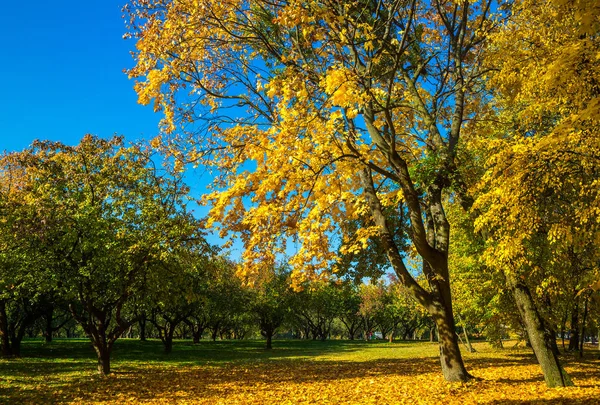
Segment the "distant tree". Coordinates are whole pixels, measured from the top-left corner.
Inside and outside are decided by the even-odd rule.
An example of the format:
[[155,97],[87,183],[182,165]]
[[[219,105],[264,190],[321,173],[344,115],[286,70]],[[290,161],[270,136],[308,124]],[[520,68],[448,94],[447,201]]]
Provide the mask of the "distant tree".
[[293,294],[290,299],[292,315],[295,319],[296,324],[300,326],[303,331],[305,338],[311,338],[314,340],[326,340],[329,336],[335,319],[339,316],[342,303],[341,289],[336,282],[322,281],[306,282],[302,287],[302,290]]
[[272,349],[272,339],[278,329],[284,322],[290,311],[290,304],[291,290],[289,284],[289,271],[283,266],[275,266],[266,268],[261,277],[260,283],[257,283],[252,290],[252,302],[251,307],[258,324],[261,335],[266,339],[266,350]]
[[349,281],[345,281],[340,286],[341,301],[339,315],[340,322],[344,325],[349,340],[354,340],[363,326],[362,319],[360,314],[361,300],[359,293],[359,287],[355,282]]

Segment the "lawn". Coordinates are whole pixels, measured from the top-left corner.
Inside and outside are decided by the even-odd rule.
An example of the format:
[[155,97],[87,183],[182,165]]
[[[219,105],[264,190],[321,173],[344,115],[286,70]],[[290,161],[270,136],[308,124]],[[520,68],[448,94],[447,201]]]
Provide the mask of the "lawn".
[[590,350],[583,360],[565,357],[566,368],[576,384],[574,388],[547,389],[531,351],[523,348],[495,350],[484,343],[476,343],[477,354],[464,353],[467,367],[477,379],[466,384],[448,384],[441,377],[437,356],[437,345],[427,342],[399,342],[325,341],[275,341],[273,351],[263,351],[261,341],[238,341],[206,342],[196,345],[186,342],[176,342],[170,355],[164,355],[159,341],[142,342],[123,339],[116,343],[112,364],[113,374],[104,378],[96,375],[94,354],[87,340],[56,340],[49,345],[37,340],[24,341],[22,359],[0,360],[0,403],[13,404],[77,403],[116,404],[130,403],[201,404],[291,404],[310,403],[395,404],[399,403],[466,404],[474,403],[497,404],[543,403],[548,404],[600,403],[600,363],[598,350]]

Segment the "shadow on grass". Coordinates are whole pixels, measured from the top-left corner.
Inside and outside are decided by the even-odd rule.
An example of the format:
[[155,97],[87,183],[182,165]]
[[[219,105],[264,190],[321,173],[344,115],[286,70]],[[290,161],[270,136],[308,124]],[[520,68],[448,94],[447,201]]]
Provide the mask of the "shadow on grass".
[[[117,341],[113,355],[113,374],[105,379],[95,374],[95,355],[88,341],[57,341],[47,346],[34,341],[24,343],[24,359],[0,360],[0,403],[38,404],[53,403],[109,401],[121,402],[130,401],[134,403],[161,398],[170,403],[185,400],[191,401],[203,398],[226,398],[239,390],[253,392],[263,389],[273,390],[280,386],[294,386],[313,383],[332,383],[358,379],[369,379],[381,376],[416,376],[440,372],[438,357],[398,358],[382,358],[364,361],[318,359],[314,357],[326,354],[357,352],[370,347],[393,349],[414,348],[423,343],[399,343],[389,346],[353,341],[277,341],[274,350],[266,351],[261,341],[228,341],[206,342],[196,345],[186,342],[177,342],[171,355],[163,354],[160,341],[141,342],[132,340]],[[466,359],[468,370],[535,365],[535,357],[525,353],[507,353],[502,357],[479,355]],[[528,378],[518,377],[512,378],[509,371],[506,376],[493,381],[509,385],[544,381],[542,376]],[[592,370],[597,374],[598,362],[578,362],[580,370],[571,374],[573,378],[583,378]],[[544,404],[559,404],[560,400],[547,400]],[[493,403],[527,403],[499,401]]]
[[[192,400],[206,397],[225,398],[234,390],[246,390],[251,391],[262,385],[273,387],[284,385],[298,385],[315,382],[328,383],[357,378],[372,378],[383,375],[394,375],[415,376],[436,370],[438,366],[437,359],[387,359],[361,362],[343,361],[318,361],[307,359],[285,359],[274,361],[241,362],[216,366],[161,367],[154,365],[141,370],[131,365],[115,368],[115,372],[106,378],[89,374],[79,377],[73,377],[61,384],[39,384],[34,388],[26,388],[15,386],[0,389],[0,403],[14,403],[18,399],[20,404],[75,402],[90,402],[114,399],[118,402],[125,399],[136,402],[140,402],[164,397],[173,402],[175,394],[180,399]],[[68,364],[64,370],[54,369],[58,372],[74,371]]]

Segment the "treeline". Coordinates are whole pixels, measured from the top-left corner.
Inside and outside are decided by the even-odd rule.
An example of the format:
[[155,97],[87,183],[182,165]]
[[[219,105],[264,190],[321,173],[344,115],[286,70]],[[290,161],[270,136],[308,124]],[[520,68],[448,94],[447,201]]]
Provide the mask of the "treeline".
[[[220,269],[218,274],[205,272],[183,277],[177,290],[169,290],[169,297],[158,302],[152,301],[145,302],[127,316],[137,319],[120,337],[144,340],[150,338],[161,339],[166,352],[171,352],[174,339],[189,339],[196,343],[202,340],[262,338],[266,340],[266,349],[272,349],[272,338],[324,340],[329,339],[385,339],[391,341],[395,339],[407,340],[436,339],[434,322],[413,301],[400,291],[402,287],[396,283],[378,283],[356,284],[350,281],[319,282],[308,285],[302,291],[295,291],[289,287],[289,273],[282,268],[273,271],[265,283],[257,287],[244,286],[234,273],[234,266],[230,263]],[[39,302],[38,318],[25,326],[24,335],[30,338],[43,336],[48,343],[55,337],[72,338],[86,336],[83,329],[72,316],[65,302]],[[189,290],[190,284],[200,288],[194,291]],[[198,282],[202,277],[204,287],[200,287]],[[15,321],[17,317],[13,312],[11,319]]]

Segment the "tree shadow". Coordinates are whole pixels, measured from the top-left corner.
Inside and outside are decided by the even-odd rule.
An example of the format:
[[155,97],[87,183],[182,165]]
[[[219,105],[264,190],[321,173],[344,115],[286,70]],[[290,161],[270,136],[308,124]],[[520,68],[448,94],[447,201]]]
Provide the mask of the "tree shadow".
[[[80,347],[73,352],[72,342],[67,342],[65,348],[55,347],[51,354],[43,347],[27,352],[41,356],[13,361],[0,361],[0,403],[13,403],[28,404],[107,401],[112,399],[116,403],[129,401],[134,403],[160,399],[170,403],[180,400],[194,401],[200,398],[226,400],[237,392],[259,392],[256,390],[276,390],[282,386],[302,388],[314,383],[327,384],[343,383],[350,387],[357,381],[367,381],[383,377],[413,377],[426,376],[439,380],[440,366],[438,357],[398,358],[382,358],[364,361],[322,359],[317,356],[335,353],[349,353],[365,349],[369,343],[331,341],[327,342],[285,341],[278,342],[275,350],[265,351],[260,341],[204,342],[199,345],[178,341],[177,349],[170,355],[163,354],[160,342],[123,341],[115,349],[112,375],[104,378],[95,374],[95,357],[91,348]],[[509,367],[535,365],[533,354],[507,353],[498,357],[481,354],[466,357],[466,367],[477,375],[478,370],[506,368],[499,378],[475,381],[468,386],[474,389],[483,389],[491,383],[510,386],[532,383],[543,383],[542,375],[528,377],[520,376],[512,377]],[[598,361],[577,362],[577,371],[571,373],[572,378],[582,380],[598,373]],[[518,401],[489,399],[491,404],[517,404],[525,403],[558,404],[562,400]],[[414,344],[407,344],[392,347],[401,350]],[[3,376],[9,376],[15,383],[11,383]]]

